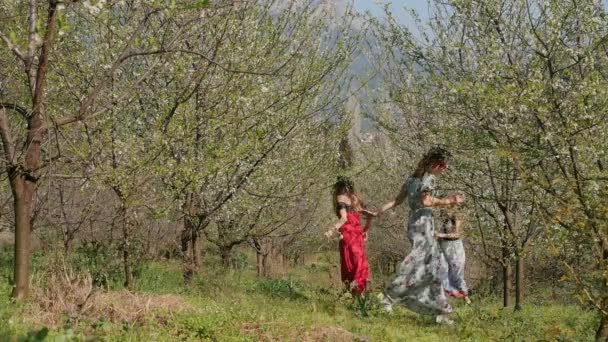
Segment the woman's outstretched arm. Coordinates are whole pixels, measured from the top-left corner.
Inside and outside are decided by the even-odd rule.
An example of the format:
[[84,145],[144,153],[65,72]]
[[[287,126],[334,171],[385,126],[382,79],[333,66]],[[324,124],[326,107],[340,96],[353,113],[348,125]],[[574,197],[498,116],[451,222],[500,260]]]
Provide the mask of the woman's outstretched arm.
[[447,207],[464,203],[464,195],[460,194],[455,194],[445,197],[441,198],[432,196],[429,192],[423,192],[421,198],[421,203],[423,207]]
[[399,193],[395,198],[394,200],[388,202],[382,206],[379,212],[380,213],[381,213],[388,210],[393,208],[403,203],[407,196],[407,192],[405,191],[405,187],[404,185]]

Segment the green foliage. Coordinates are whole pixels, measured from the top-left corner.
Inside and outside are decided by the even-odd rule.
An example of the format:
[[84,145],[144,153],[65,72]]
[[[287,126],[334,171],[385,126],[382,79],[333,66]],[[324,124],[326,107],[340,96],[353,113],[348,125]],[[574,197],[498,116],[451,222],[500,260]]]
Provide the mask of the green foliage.
[[[3,337],[13,336],[17,334],[17,330],[15,326],[15,320],[14,315],[18,312],[18,308],[16,307],[10,302],[9,295],[11,287],[8,283],[6,278],[0,278],[0,341],[3,341],[2,338]],[[2,272],[6,269],[12,269],[4,265],[0,265]]]
[[88,272],[92,275],[93,285],[105,288],[120,288],[124,282],[124,274],[118,253],[114,247],[93,241],[94,242],[88,242],[78,247],[70,257],[69,263],[73,267],[75,272]]
[[12,267],[14,260],[14,253],[13,248],[10,247],[0,248],[0,278],[3,282],[12,283],[13,275],[13,271]]
[[49,331],[49,329],[45,327],[37,331],[33,331],[29,332],[25,338],[19,339],[19,341],[26,342],[41,342],[45,340],[48,335]]
[[180,338],[190,340],[190,339],[199,340],[203,339],[204,340],[219,341],[222,337],[222,326],[226,321],[220,316],[202,316],[185,316],[178,320],[177,325],[178,334]]
[[210,0],[196,0],[194,3],[194,8],[199,9],[205,8],[205,7],[209,6],[210,2]]
[[184,285],[183,273],[179,265],[171,263],[162,263],[150,262],[141,266],[137,281],[137,290],[144,292],[148,292],[161,294],[178,293],[184,293],[186,289]]
[[[13,285],[13,270],[14,254],[14,250],[12,246],[8,246],[0,248],[0,281]],[[36,272],[41,269],[45,267],[45,265],[48,260],[42,251],[34,251],[30,260],[30,267],[32,272]]]
[[294,300],[307,300],[310,298],[308,294],[306,294],[305,287],[292,279],[272,279],[270,280],[260,280],[254,283],[251,291],[263,294],[275,298]]
[[247,255],[240,250],[238,249],[234,251],[233,251],[231,256],[232,266],[233,267],[237,270],[242,270],[246,268],[248,268],[252,266]]

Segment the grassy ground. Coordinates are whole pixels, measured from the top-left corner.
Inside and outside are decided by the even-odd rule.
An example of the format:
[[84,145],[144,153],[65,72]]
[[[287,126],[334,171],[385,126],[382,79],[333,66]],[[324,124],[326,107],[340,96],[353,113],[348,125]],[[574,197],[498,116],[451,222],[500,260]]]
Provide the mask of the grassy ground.
[[[330,286],[326,270],[321,266],[300,267],[282,279],[272,280],[258,280],[251,269],[228,272],[210,267],[189,287],[183,287],[179,265],[170,263],[154,263],[142,268],[139,279],[137,297],[123,296],[106,297],[105,301],[115,301],[105,315],[81,315],[75,318],[69,309],[57,311],[49,330],[35,321],[45,310],[33,303],[17,306],[8,303],[9,284],[5,281],[0,282],[0,341],[179,341],[432,341],[591,341],[597,321],[596,316],[573,305],[546,304],[542,305],[527,305],[520,313],[502,309],[498,300],[474,297],[472,306],[466,306],[459,301],[454,301],[456,325],[449,327],[437,326],[431,317],[420,316],[403,309],[397,309],[390,315],[383,313],[373,300],[363,311],[349,298]],[[169,299],[173,306],[153,306]]]

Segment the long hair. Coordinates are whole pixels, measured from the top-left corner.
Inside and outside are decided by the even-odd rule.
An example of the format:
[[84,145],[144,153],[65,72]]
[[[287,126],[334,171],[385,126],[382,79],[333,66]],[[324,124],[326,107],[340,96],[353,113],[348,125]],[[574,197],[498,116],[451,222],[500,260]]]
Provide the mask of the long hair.
[[343,195],[349,197],[352,206],[356,211],[360,211],[364,208],[364,204],[362,200],[360,195],[355,191],[354,183],[348,178],[344,176],[338,176],[336,183],[334,184],[333,199],[334,210],[338,215],[338,202],[337,200],[338,196]]
[[443,147],[435,146],[430,149],[421,159],[418,164],[415,170],[411,176],[415,178],[421,178],[429,171],[433,164],[437,162],[442,161],[447,163],[451,157],[451,153]]

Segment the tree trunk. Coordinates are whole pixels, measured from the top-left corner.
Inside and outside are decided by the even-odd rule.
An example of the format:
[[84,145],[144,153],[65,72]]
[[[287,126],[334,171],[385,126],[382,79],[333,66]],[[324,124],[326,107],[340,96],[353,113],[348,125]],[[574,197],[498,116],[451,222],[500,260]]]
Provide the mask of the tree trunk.
[[184,279],[189,280],[191,276],[189,273],[193,271],[192,262],[189,258],[189,248],[191,236],[191,230],[192,228],[187,217],[184,217],[184,226],[182,230],[180,239],[181,243],[181,250],[185,269],[184,274]]
[[195,274],[199,271],[202,264],[202,260],[198,238],[198,233],[195,228],[193,222],[192,217],[186,214],[184,220],[184,227],[181,234],[181,248],[184,266],[184,281],[189,284]]
[[271,271],[269,262],[268,258],[269,254],[268,252],[264,254],[263,253],[262,259],[263,277],[266,278],[270,278],[271,276]]
[[260,251],[256,250],[256,273],[258,277],[262,277],[263,272],[262,259],[262,255]]
[[599,342],[607,342],[608,340],[608,316],[604,315],[603,314],[600,324],[596,333],[596,341]]
[[130,233],[127,214],[127,210],[123,203],[120,210],[121,212],[122,227],[123,239],[122,243],[123,261],[124,267],[125,281],[124,285],[128,290],[133,290],[133,275],[131,263],[130,246]]
[[503,248],[503,263],[504,261],[503,268],[503,307],[507,307],[511,305],[511,280],[512,272],[510,263],[508,250],[505,248]]
[[271,255],[272,250],[273,242],[272,238],[264,238],[262,241],[262,267],[263,271],[262,272],[262,276],[265,278],[270,278],[272,275],[271,263],[270,262],[269,257],[273,257]]
[[232,246],[221,246],[219,247],[220,251],[221,262],[224,267],[231,268],[233,267],[232,252]]
[[20,301],[26,298],[29,293],[29,256],[31,223],[30,216],[34,185],[32,184],[28,185],[29,181],[25,180],[23,174],[18,174],[15,179],[11,179],[12,188],[14,200],[15,228],[14,261],[14,284],[12,296],[15,300]]
[[507,307],[511,305],[511,273],[512,275],[511,269],[511,265],[507,264],[507,265],[503,266],[503,307]]
[[263,277],[263,243],[260,243],[259,239],[255,238],[252,238],[252,245],[256,253],[256,273],[258,277]]
[[522,309],[523,302],[524,282],[524,260],[521,254],[517,253],[516,258],[515,284],[515,310],[518,311]]
[[202,254],[198,238],[199,236],[198,231],[197,233],[195,229],[193,229],[191,237],[190,245],[191,255],[193,260],[193,264],[195,269],[195,272],[199,272],[201,270],[202,264]]
[[[0,127],[6,158],[8,165],[7,169],[13,194],[15,219],[14,274],[15,284],[12,293],[13,299],[20,301],[28,296],[29,288],[29,248],[31,228],[32,223],[30,219],[33,196],[36,192],[36,184],[39,171],[42,142],[47,130],[45,126],[45,86],[49,61],[48,58],[54,42],[57,9],[58,1],[49,1],[48,11],[45,34],[38,59],[37,71],[33,73],[31,62],[26,62],[25,66],[28,77],[35,82],[30,84],[32,92],[32,109],[30,115],[25,115],[27,119],[27,135],[23,150],[24,160],[23,164],[14,164],[17,160],[15,152],[7,142],[11,141],[10,130],[4,121]],[[30,2],[30,10],[36,11],[37,2]],[[33,14],[30,18],[32,24],[36,18]],[[34,43],[30,37],[30,44]],[[29,59],[33,61],[33,55]]]
[[72,243],[75,237],[76,233],[79,228],[75,228],[71,226],[68,214],[66,210],[67,205],[65,200],[64,191],[64,184],[60,183],[58,188],[60,203],[61,213],[63,221],[62,227],[63,229],[63,237],[64,255],[67,256],[71,254],[72,247]]

